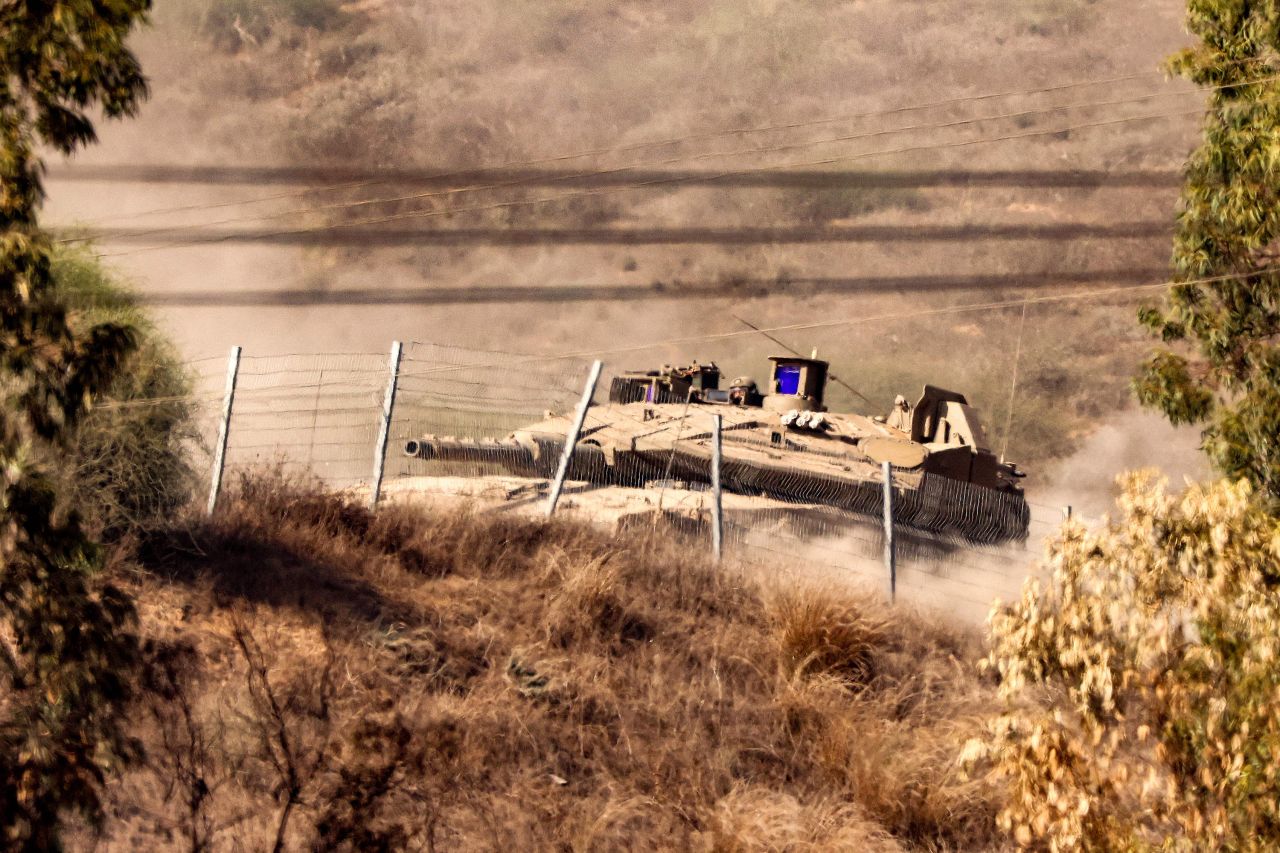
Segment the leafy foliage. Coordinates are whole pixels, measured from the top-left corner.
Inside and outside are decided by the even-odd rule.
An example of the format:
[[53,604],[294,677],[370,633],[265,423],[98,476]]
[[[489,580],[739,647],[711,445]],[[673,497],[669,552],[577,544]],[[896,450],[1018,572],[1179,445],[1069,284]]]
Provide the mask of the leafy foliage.
[[1280,45],[1280,8],[1274,3],[1241,3],[1236,0],[1189,0],[1188,25],[1202,43],[1171,58],[1170,68],[1198,84],[1212,87],[1203,143],[1187,163],[1173,259],[1179,284],[1171,289],[1166,310],[1143,310],[1141,321],[1178,352],[1165,348],[1150,357],[1135,385],[1142,403],[1159,408],[1175,423],[1205,423],[1205,450],[1224,475],[1249,478],[1271,500],[1280,499],[1280,459],[1272,450],[1280,434],[1280,398],[1275,391],[1280,374],[1280,352],[1275,337],[1280,331],[1280,270],[1274,244],[1280,233],[1280,82],[1275,57]]
[[110,384],[133,346],[132,334],[119,324],[101,324],[77,332],[52,282],[50,243],[36,225],[43,193],[38,145],[68,154],[95,137],[88,110],[99,107],[109,118],[130,114],[147,90],[137,62],[123,41],[149,9],[149,0],[26,0],[0,4],[0,472],[0,712],[0,846],[6,849],[58,849],[59,823],[67,809],[98,817],[100,788],[112,761],[133,752],[119,724],[137,644],[130,633],[133,606],[119,590],[96,586],[93,576],[102,559],[74,512],[63,512],[52,478],[38,460],[61,449],[94,398]]
[[190,398],[193,384],[177,350],[161,333],[124,284],[114,277],[88,250],[62,247],[53,256],[51,270],[56,290],[67,306],[72,327],[80,332],[107,322],[132,330],[137,344],[127,370],[118,373],[103,393],[103,399],[76,428],[69,447],[54,463],[61,471],[69,491],[90,529],[111,539],[129,530],[151,527],[169,518],[189,500],[196,477],[190,463],[190,446],[198,441]]
[[1050,548],[1048,584],[1029,580],[1021,601],[992,615],[993,646],[987,664],[998,671],[1006,710],[992,722],[987,739],[972,741],[965,750],[970,760],[985,756],[1014,785],[999,822],[1020,844],[1045,843],[1053,850],[1113,849],[1261,850],[1280,846],[1280,666],[1280,525],[1256,504],[1248,481],[1191,487],[1183,496],[1173,496],[1146,474],[1127,476],[1119,520],[1095,534],[1069,524]]

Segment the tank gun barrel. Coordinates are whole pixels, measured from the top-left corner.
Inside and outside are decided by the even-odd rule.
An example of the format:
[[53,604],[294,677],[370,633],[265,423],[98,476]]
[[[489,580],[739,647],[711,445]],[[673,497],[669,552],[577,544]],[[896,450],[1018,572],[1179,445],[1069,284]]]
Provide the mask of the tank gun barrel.
[[515,472],[527,472],[530,477],[540,475],[535,454],[527,447],[513,440],[478,439],[428,435],[407,441],[403,449],[406,456],[425,460],[491,463],[499,464]]
[[[405,442],[404,451],[405,456],[429,461],[460,462],[498,466],[515,476],[547,478],[553,476],[557,462],[564,448],[564,438],[549,435],[531,437],[527,442],[511,438],[500,440],[428,435]],[[588,480],[608,475],[609,466],[600,447],[590,444],[579,444],[575,450],[569,473],[570,479]]]

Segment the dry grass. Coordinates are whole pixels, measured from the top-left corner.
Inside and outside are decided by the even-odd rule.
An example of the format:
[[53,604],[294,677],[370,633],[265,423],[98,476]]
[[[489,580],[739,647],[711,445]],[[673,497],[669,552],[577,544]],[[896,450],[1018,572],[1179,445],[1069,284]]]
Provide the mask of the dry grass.
[[916,617],[831,591],[766,590],[731,570],[717,570],[672,541],[609,536],[583,526],[474,514],[430,514],[394,505],[374,514],[339,496],[267,476],[243,481],[216,519],[183,519],[138,545],[119,571],[135,588],[151,653],[136,731],[150,759],[113,786],[105,849],[479,849],[931,850],[992,848],[998,791],[959,779],[954,759],[992,690],[974,674],[975,640]]

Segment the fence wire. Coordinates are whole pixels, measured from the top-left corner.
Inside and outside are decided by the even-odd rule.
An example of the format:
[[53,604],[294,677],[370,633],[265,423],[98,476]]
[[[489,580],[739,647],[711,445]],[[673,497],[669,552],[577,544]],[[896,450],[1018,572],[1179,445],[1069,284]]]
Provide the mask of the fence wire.
[[[883,518],[883,477],[880,467],[825,448],[781,427],[776,412],[727,406],[610,402],[607,370],[571,457],[561,510],[603,525],[667,524],[710,540],[711,412],[723,415],[724,548],[733,558],[779,571],[797,569],[888,591]],[[586,359],[526,355],[415,342],[402,347],[384,461],[383,495],[391,499],[438,503],[476,499],[498,511],[537,512],[543,505],[591,365]],[[225,476],[267,465],[316,476],[335,489],[367,489],[373,477],[385,398],[393,376],[387,353],[242,356],[227,441]],[[1013,599],[1039,556],[1040,543],[1061,525],[1061,510],[1031,506],[1019,496],[909,469],[895,469],[893,497],[898,599],[943,608],[964,619],[981,619],[996,598]],[[226,365],[207,359],[191,367],[198,381],[191,401],[200,421],[199,451],[211,466],[225,396]]]

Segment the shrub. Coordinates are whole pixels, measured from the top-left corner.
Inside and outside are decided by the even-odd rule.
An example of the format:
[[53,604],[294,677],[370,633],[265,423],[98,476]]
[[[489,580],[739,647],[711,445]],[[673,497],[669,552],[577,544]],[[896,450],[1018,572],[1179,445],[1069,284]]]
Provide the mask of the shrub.
[[68,455],[57,466],[74,486],[65,493],[74,495],[80,510],[90,526],[110,536],[166,517],[189,499],[195,479],[188,456],[189,443],[197,439],[192,418],[191,380],[174,346],[164,337],[127,288],[84,249],[63,249],[55,255],[52,271],[56,287],[68,306],[72,328],[82,329],[110,321],[134,330],[138,347],[97,406],[76,429]]
[[[1021,845],[1040,842],[1055,850],[1163,848],[1166,839],[1179,839],[1175,849],[1275,849],[1280,842],[1280,666],[1279,526],[1258,507],[1249,485],[1242,482],[1193,487],[1177,498],[1148,475],[1125,477],[1119,520],[1094,533],[1069,523],[1049,551],[1049,583],[1029,582],[1019,603],[993,614],[989,665],[998,671],[1006,710],[992,721],[987,739],[967,745],[967,759],[990,758],[995,773],[1011,780],[1014,787],[999,820]],[[1028,700],[1050,698],[1049,706]]]

